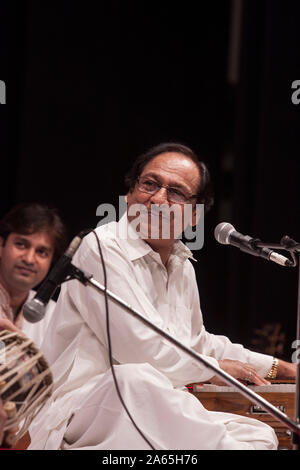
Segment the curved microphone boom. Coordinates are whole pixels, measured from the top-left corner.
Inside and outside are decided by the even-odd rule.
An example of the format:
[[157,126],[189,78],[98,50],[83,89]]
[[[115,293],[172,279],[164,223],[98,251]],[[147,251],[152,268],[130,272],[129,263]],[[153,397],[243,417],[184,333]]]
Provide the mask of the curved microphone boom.
[[283,266],[293,266],[293,263],[289,259],[278,253],[268,248],[264,247],[258,247],[254,244],[261,240],[255,239],[247,235],[244,235],[236,231],[234,227],[230,223],[222,222],[216,226],[214,233],[216,239],[219,243],[229,245],[237,246],[240,250],[252,255],[255,256],[261,257],[274,262]]
[[84,236],[92,230],[86,230],[79,233],[72,241],[65,252],[54,266],[47,277],[38,290],[34,298],[25,303],[23,311],[23,315],[26,320],[32,323],[40,321],[45,315],[47,305],[53,295],[60,284],[65,281],[66,277],[70,274],[70,268],[72,259],[80,245]]

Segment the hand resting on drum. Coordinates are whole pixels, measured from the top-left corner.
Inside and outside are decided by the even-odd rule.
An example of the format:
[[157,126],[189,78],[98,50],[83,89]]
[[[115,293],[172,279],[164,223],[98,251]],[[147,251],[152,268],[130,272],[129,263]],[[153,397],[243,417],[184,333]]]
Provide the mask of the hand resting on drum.
[[20,334],[24,335],[21,330],[18,329],[10,320],[2,318],[0,318],[0,331],[3,330],[7,330],[19,333]]
[[1,399],[0,400],[0,445],[1,445],[3,437],[4,431],[4,427],[7,417],[7,416],[3,407],[3,405]]

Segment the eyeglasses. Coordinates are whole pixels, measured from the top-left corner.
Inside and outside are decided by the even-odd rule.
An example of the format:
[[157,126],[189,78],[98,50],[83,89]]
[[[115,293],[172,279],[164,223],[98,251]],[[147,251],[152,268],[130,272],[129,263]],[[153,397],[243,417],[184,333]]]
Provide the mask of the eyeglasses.
[[157,193],[162,187],[167,189],[167,201],[182,204],[186,203],[190,200],[199,196],[197,195],[188,196],[178,189],[173,187],[169,187],[168,185],[164,185],[148,177],[140,177],[137,181],[137,187],[139,191],[149,194],[153,195]]

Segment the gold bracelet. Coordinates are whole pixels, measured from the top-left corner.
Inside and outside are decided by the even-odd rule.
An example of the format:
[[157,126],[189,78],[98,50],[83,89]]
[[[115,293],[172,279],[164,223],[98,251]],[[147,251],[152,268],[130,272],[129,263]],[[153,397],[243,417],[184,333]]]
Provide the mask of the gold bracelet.
[[277,358],[273,358],[273,360],[271,368],[266,378],[271,379],[275,379],[277,377],[278,365],[279,363]]

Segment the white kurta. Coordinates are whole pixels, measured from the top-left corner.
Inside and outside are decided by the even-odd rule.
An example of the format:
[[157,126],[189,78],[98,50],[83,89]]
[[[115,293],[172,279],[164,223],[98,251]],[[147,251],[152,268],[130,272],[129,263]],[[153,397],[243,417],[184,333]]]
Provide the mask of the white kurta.
[[[109,364],[104,300],[103,295],[77,281],[71,281],[63,285],[56,309],[53,314],[42,349],[51,366],[55,379],[55,390],[53,396],[35,420],[30,429],[32,443],[30,449],[86,448],[93,449],[148,449],[148,446],[131,423],[116,394]],[[207,412],[195,397],[181,389],[188,383],[209,380],[214,374],[133,317],[113,302],[109,302],[109,323],[116,374],[123,398],[137,425],[157,449],[275,449],[277,444],[275,433],[270,427],[258,421],[224,413]],[[176,242],[166,270],[159,256],[142,240],[123,239],[117,231],[127,230],[127,219],[125,215],[118,224],[112,223],[96,229],[102,248],[108,276],[108,289],[114,292],[139,311],[148,319],[186,345],[196,350],[217,366],[220,359],[234,359],[250,363],[264,376],[271,368],[272,357],[246,350],[241,345],[233,344],[225,337],[210,334],[204,329],[194,269],[189,260],[191,253],[181,242]],[[103,272],[95,236],[92,232],[84,240],[73,261],[75,265],[93,274],[94,278],[103,284]]]

